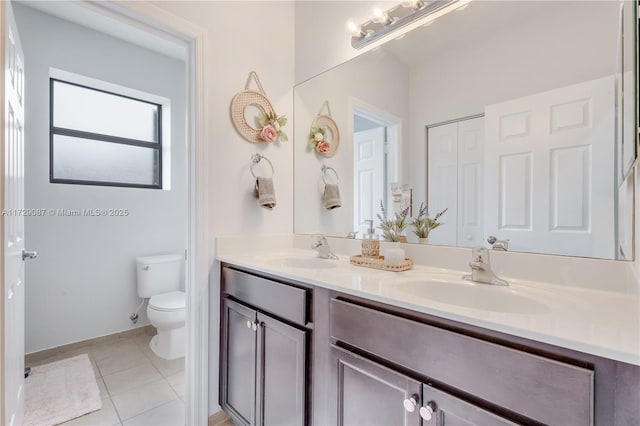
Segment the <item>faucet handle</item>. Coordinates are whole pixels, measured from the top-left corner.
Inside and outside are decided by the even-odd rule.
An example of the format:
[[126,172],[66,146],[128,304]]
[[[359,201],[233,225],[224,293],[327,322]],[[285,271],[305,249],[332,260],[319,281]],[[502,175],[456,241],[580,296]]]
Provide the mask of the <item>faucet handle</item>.
[[311,236],[311,247],[312,249],[316,249],[321,246],[326,245],[328,244],[326,238],[323,234],[316,234]]
[[483,247],[474,247],[472,250],[472,257],[474,262],[490,264],[489,254],[489,250],[487,248]]

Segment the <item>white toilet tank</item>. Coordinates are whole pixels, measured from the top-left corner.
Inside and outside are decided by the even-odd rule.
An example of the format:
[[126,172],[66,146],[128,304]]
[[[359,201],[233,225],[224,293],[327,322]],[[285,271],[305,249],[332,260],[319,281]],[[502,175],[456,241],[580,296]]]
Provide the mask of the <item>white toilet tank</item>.
[[175,291],[181,290],[181,284],[182,280],[181,271],[181,264],[184,258],[179,253],[170,255],[140,257],[136,257],[137,283],[138,294],[140,298],[149,298],[155,295]]

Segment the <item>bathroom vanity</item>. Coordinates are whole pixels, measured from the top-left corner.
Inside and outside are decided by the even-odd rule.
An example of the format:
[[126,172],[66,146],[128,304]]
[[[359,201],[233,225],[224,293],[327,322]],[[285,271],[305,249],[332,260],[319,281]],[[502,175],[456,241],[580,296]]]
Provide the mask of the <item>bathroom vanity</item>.
[[[412,305],[395,292],[405,285],[429,287],[429,280],[441,281],[442,285],[457,289],[458,283],[447,282],[445,270],[424,268],[402,274],[365,270],[349,265],[347,261],[318,260],[310,250],[289,250],[279,256],[274,250],[243,254],[227,252],[218,255],[221,262],[221,374],[220,404],[237,424],[390,425],[433,425],[464,424],[489,425],[536,424],[575,425],[637,425],[640,420],[640,355],[637,348],[637,325],[632,322],[626,330],[619,330],[620,343],[605,348],[587,347],[583,337],[576,331],[573,342],[563,343],[561,327],[567,327],[578,318],[563,312],[560,306],[534,299],[519,282],[508,288],[479,288],[482,292],[489,290],[496,305],[484,305],[483,297],[471,287],[462,289],[486,312],[465,319],[455,307],[464,299],[447,288],[431,287],[434,299],[451,297],[451,310],[441,309],[447,303],[421,302],[418,289]],[[573,304],[565,305],[566,310],[595,309],[586,305],[590,296],[605,306],[611,302],[604,293],[584,296],[576,292]],[[592,336],[598,333],[598,320],[574,325],[575,329],[586,328]],[[602,319],[600,331],[608,334],[616,319]],[[625,297],[631,304],[625,305],[612,296],[621,311],[638,301],[637,295]],[[530,338],[548,326],[547,337]]]

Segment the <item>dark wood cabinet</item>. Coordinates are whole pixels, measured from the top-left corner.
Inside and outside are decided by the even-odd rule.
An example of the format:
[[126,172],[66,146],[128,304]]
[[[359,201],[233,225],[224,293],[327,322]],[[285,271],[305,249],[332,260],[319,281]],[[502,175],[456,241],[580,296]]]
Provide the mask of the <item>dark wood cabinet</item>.
[[256,424],[256,407],[255,403],[256,385],[256,348],[257,344],[256,333],[252,328],[255,324],[256,312],[238,303],[228,300],[224,300],[223,309],[223,340],[222,379],[223,383],[221,396],[223,407],[233,417],[235,421],[241,424],[252,425]]
[[510,421],[490,412],[479,406],[465,401],[452,395],[425,384],[422,387],[422,398],[424,402],[420,409],[423,420],[423,426],[513,426],[519,424]]
[[[276,426],[300,426],[306,424],[307,410],[308,357],[307,351],[310,330],[290,324],[285,320],[261,311],[260,307],[247,304],[240,300],[232,300],[227,293],[222,300],[221,337],[221,377],[220,404],[237,425]],[[228,274],[230,279],[240,279],[244,282],[250,282],[250,276],[233,271]],[[272,299],[268,306],[273,310],[277,299]],[[292,309],[286,298],[280,300],[286,304],[288,310]],[[299,289],[295,288],[293,293],[299,298]]]
[[332,350],[334,356],[337,381],[336,403],[337,411],[337,425],[342,426],[386,426],[390,425],[403,426],[475,426],[512,426],[517,424],[488,411],[481,407],[465,401],[355,354],[334,346]]
[[593,391],[594,373],[592,369],[553,359],[449,330],[340,299],[331,299],[331,336],[334,340],[391,363],[424,377],[511,412],[516,417],[543,424],[593,425]]
[[[333,347],[332,351],[334,358],[335,374],[337,378],[337,390],[335,394],[337,410],[337,424],[341,426],[420,426],[419,408],[421,388],[421,383],[394,371],[383,367],[339,348]],[[406,400],[410,407],[415,403],[412,411],[407,411],[404,406]]]
[[298,329],[285,324],[267,315],[258,313],[257,318],[259,326],[258,331],[257,385],[258,425],[304,425],[305,419],[307,370],[306,365],[306,346],[308,331]]

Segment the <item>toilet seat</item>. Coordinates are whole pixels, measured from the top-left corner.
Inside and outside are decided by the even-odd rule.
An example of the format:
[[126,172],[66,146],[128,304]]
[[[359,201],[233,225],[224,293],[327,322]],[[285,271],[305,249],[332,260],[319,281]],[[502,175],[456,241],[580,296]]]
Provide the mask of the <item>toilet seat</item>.
[[149,301],[148,307],[156,311],[169,312],[179,311],[185,309],[185,293],[182,291],[176,291],[172,292],[152,296]]

